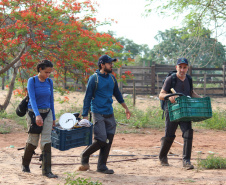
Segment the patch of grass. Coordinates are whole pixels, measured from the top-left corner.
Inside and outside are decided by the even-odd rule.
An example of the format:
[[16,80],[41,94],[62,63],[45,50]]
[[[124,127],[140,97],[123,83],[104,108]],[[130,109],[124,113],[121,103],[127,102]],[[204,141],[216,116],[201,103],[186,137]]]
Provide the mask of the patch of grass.
[[119,104],[116,104],[114,107],[114,114],[117,122],[127,124],[132,127],[141,128],[164,128],[165,126],[164,119],[162,119],[162,111],[159,106],[158,108],[154,107],[145,111],[142,111],[132,106],[132,100],[128,99],[125,99],[125,101],[131,113],[132,114],[130,119],[127,119],[126,117],[124,108]]
[[80,178],[82,177],[74,178],[79,174],[75,173],[66,173],[67,175],[66,180],[65,178],[66,182],[65,185],[102,185],[102,183],[98,181],[95,182],[91,181],[91,178]]
[[10,133],[11,130],[9,126],[8,128],[5,122],[4,125],[0,125],[0,134],[6,134]]
[[9,119],[15,120],[19,125],[22,125],[26,130],[27,128],[26,116],[22,117],[19,117],[15,112],[11,112],[13,113],[7,114],[6,118]]
[[186,181],[184,182],[192,183],[197,182],[191,179],[187,179],[183,181]]
[[206,169],[226,169],[226,158],[218,157],[214,156],[214,154],[209,155],[206,159],[201,160],[199,159],[197,163],[198,163],[198,166]]
[[215,111],[217,112],[213,112],[213,114],[212,118],[205,120],[198,125],[199,126],[209,129],[224,130],[226,130],[226,111]]

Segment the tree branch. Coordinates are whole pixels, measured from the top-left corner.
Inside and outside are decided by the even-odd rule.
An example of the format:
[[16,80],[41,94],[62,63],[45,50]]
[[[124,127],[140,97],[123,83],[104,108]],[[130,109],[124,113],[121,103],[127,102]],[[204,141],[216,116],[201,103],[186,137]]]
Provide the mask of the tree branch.
[[25,45],[19,54],[10,64],[6,66],[2,69],[0,70],[0,74],[3,74],[4,73],[12,67],[14,67],[12,66],[20,60],[20,58],[24,52],[26,48],[26,47]]

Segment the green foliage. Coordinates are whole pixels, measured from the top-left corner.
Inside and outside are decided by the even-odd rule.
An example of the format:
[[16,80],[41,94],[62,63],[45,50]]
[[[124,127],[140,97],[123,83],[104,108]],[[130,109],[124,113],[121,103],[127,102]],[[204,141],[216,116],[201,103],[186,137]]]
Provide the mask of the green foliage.
[[206,169],[226,169],[226,158],[218,157],[214,156],[214,154],[209,155],[206,159],[203,160],[199,159],[198,162],[198,166]]
[[185,27],[180,29],[171,29],[164,32],[159,31],[155,38],[160,43],[157,45],[155,45],[151,52],[150,57],[151,55],[152,60],[160,64],[174,64],[177,59],[184,56],[189,59],[190,64],[193,65],[205,67],[221,67],[223,62],[225,62],[226,59],[224,46],[214,38],[211,38],[209,30],[204,29],[202,35],[198,36],[193,36],[187,37],[189,31]]
[[152,109],[147,109],[146,111],[142,111],[132,106],[132,100],[125,98],[125,101],[128,107],[132,114],[130,119],[127,119],[126,117],[124,108],[119,104],[115,105],[114,108],[114,114],[117,122],[127,124],[129,124],[130,127],[143,128],[147,127],[150,128],[164,128],[164,121],[162,118],[162,109],[161,111],[160,106],[158,107],[152,107]]
[[217,112],[213,112],[213,114],[212,118],[205,120],[200,124],[198,125],[201,126],[205,128],[212,129],[221,130],[225,130],[226,128],[226,111],[215,111]]
[[95,182],[91,181],[91,178],[83,178],[79,177],[75,179],[75,177],[79,174],[75,173],[66,173],[67,175],[66,180],[65,178],[66,182],[65,185],[101,185],[103,184],[98,181]]
[[[146,64],[144,65],[149,67],[150,63],[150,53],[151,51],[148,45],[146,44],[138,45],[140,44],[133,43],[135,42],[131,40],[124,37],[118,37],[120,38],[116,38],[117,42],[121,42],[120,43],[123,47],[118,50],[114,49],[114,52],[118,53],[120,56],[117,58],[121,58],[121,59],[126,65],[131,66],[135,65],[136,66],[143,66],[143,62],[144,63]],[[134,62],[127,63],[128,58],[130,58],[134,60]],[[108,31],[108,34],[114,36],[114,33],[112,31]]]
[[[204,24],[207,28],[214,25],[215,29],[218,29],[219,31],[215,33],[221,34],[225,34],[224,33],[220,33],[220,29],[217,28],[222,28],[222,32],[224,32],[224,23],[226,19],[225,8],[225,0],[211,0],[213,1],[205,0],[194,0],[190,1],[178,0],[169,0],[158,2],[154,0],[145,0],[149,3],[146,6],[146,15],[150,15],[153,11],[155,11],[163,15],[170,16],[174,16],[172,17],[177,18],[182,16],[184,17],[183,21],[187,26],[189,29],[189,35],[193,36],[195,35],[199,36],[201,34],[202,36],[203,26]],[[158,6],[154,5],[158,4]]]

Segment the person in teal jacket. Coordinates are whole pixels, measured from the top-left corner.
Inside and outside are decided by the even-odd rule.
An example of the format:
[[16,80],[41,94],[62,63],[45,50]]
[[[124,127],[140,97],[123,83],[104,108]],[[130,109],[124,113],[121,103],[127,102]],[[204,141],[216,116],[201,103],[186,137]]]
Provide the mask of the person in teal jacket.
[[97,171],[102,173],[109,174],[113,174],[115,171],[108,169],[106,165],[110,150],[112,144],[116,129],[116,122],[114,116],[112,104],[113,102],[112,96],[114,95],[117,101],[122,105],[125,110],[126,115],[128,120],[130,118],[131,114],[126,104],[118,87],[117,81],[112,74],[112,68],[113,64],[117,59],[112,58],[107,55],[104,55],[99,58],[98,62],[99,70],[89,78],[83,106],[83,114],[82,112],[83,119],[88,119],[88,112],[91,107],[92,116],[94,125],[94,142],[83,151],[81,155],[81,165],[79,168],[80,171],[84,171],[89,170],[89,156],[98,150],[100,150],[97,168]]

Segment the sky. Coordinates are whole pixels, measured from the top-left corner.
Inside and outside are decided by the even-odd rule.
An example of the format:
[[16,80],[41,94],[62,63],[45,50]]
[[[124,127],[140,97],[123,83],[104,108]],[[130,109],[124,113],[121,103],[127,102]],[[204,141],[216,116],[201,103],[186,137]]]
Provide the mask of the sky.
[[[183,27],[182,24],[182,16],[180,20],[174,20],[172,16],[165,17],[159,16],[154,12],[147,17],[142,16],[145,11],[145,5],[148,3],[144,0],[94,0],[99,4],[98,11],[96,18],[101,21],[104,21],[105,19],[112,18],[119,23],[110,25],[98,27],[98,31],[103,31],[107,32],[109,30],[115,32],[115,37],[125,37],[133,41],[138,44],[147,44],[151,50],[154,45],[158,44],[154,37],[158,34],[158,31],[163,31],[174,27],[179,28]],[[219,41],[226,45],[226,40],[223,36]]]
[[147,44],[151,50],[155,44],[159,44],[154,38],[158,33],[158,31],[164,31],[171,28],[175,26],[179,26],[181,21],[175,20],[171,17],[161,17],[154,13],[147,17],[142,16],[145,11],[145,6],[147,3],[143,0],[96,0],[99,5],[98,10],[97,16],[96,16],[98,20],[103,21],[107,18],[111,18],[118,22],[117,24],[115,23],[110,26],[102,26],[98,28],[98,31],[106,31],[110,30],[115,32],[117,37],[125,37],[132,40],[138,44]]

